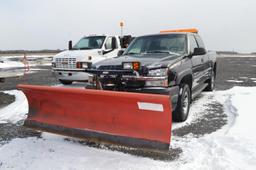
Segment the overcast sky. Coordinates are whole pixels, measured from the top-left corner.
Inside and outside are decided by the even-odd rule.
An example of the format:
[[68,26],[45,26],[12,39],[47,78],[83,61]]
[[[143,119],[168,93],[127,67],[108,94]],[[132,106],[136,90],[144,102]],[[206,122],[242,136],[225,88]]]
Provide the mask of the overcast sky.
[[208,48],[212,50],[227,50],[245,52],[249,52],[256,51],[256,0],[89,0],[91,1],[83,0],[0,0],[0,50],[4,50],[25,49],[29,50],[50,49],[62,49],[67,48],[67,41],[72,40],[77,41],[81,36],[91,34],[120,34],[119,22],[122,20],[126,23],[124,29],[125,34],[142,35],[156,33],[163,29],[187,28],[194,27],[198,28]]

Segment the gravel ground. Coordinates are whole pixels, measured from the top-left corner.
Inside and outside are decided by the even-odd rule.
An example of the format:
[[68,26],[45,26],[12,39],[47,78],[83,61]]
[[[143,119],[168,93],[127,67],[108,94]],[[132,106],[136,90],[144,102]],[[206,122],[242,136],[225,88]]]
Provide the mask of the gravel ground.
[[[216,90],[225,90],[233,87],[234,86],[256,86],[256,57],[218,57],[217,73],[216,82]],[[196,136],[200,136],[214,132],[219,129],[227,123],[226,116],[223,111],[223,105],[220,103],[210,103],[207,112],[203,117],[198,118],[195,122],[191,122],[190,124],[177,129],[173,130],[173,135],[182,137],[188,134],[192,134]],[[48,85],[54,85],[59,83],[53,76],[51,72],[50,67],[40,67],[41,71],[33,74],[29,74],[22,78],[13,78],[9,79],[4,83],[0,84],[0,91],[7,90],[11,90],[16,88],[16,85],[21,83],[25,84]],[[7,142],[12,139],[20,137],[21,138],[32,136],[40,137],[40,133],[34,132],[21,126],[9,124],[0,125],[0,144]],[[0,93],[0,108],[14,101],[14,97],[7,95],[3,93]],[[178,147],[169,151],[173,154],[169,154],[167,159],[169,160],[176,159],[182,151]],[[111,146],[110,145],[109,149],[118,150],[124,152],[138,155],[145,156],[145,153],[138,150],[137,152],[130,152],[126,150],[118,149]],[[84,144],[94,147],[102,147],[92,143],[84,142],[79,143]],[[162,159],[161,156],[156,156],[155,159]],[[150,157],[155,157],[153,156],[147,155]]]
[[231,88],[235,86],[256,86],[256,57],[227,57],[225,58],[219,57],[217,61],[218,62],[217,69],[216,90],[225,90]]
[[35,67],[31,68],[32,70],[35,69],[42,69],[31,74],[26,74],[22,77],[14,78],[9,78],[5,80],[5,82],[0,84],[0,91],[7,90],[12,90],[17,88],[15,87],[19,84],[25,84],[44,85],[52,85],[57,84],[59,83],[53,75],[51,71],[51,67],[49,66],[43,66],[39,67]]
[[0,92],[0,108],[4,107],[11,103],[15,101],[15,96],[3,93],[4,92]]
[[41,133],[27,128],[19,125],[20,124],[14,124],[6,123],[4,124],[0,124],[0,145],[2,145],[6,143],[15,138],[24,138],[33,136],[40,137],[41,137]]

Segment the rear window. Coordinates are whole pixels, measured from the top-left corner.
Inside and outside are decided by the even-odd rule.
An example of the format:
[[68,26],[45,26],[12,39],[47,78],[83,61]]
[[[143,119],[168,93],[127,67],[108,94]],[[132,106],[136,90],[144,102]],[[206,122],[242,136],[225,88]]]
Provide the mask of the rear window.
[[199,35],[195,35],[195,37],[199,47],[201,48],[205,48],[205,46],[200,36]]

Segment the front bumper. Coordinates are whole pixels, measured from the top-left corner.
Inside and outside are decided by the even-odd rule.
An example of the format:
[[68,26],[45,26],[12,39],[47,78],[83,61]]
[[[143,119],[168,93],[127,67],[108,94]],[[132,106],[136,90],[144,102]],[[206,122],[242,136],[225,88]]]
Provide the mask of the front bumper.
[[55,77],[60,80],[78,81],[88,81],[89,75],[90,74],[86,73],[82,70],[64,70],[58,69],[54,69],[52,70]]
[[89,78],[89,82],[96,85],[96,81],[98,81],[105,87],[117,86],[128,87],[134,87],[136,88],[145,86],[150,87],[168,87],[168,78],[167,76],[159,77],[152,77],[141,75],[137,71],[131,70],[88,70],[90,71],[85,71],[92,74]]

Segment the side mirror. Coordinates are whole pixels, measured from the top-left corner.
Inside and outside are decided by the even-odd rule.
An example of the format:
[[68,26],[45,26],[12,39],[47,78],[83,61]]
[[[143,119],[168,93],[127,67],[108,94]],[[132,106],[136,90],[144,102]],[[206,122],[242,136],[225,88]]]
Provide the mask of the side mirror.
[[72,50],[72,42],[71,39],[68,43],[68,50]]
[[124,50],[119,50],[117,54],[117,56],[121,56],[124,52]]
[[204,48],[194,48],[193,56],[194,55],[205,55],[206,53],[206,49]]

